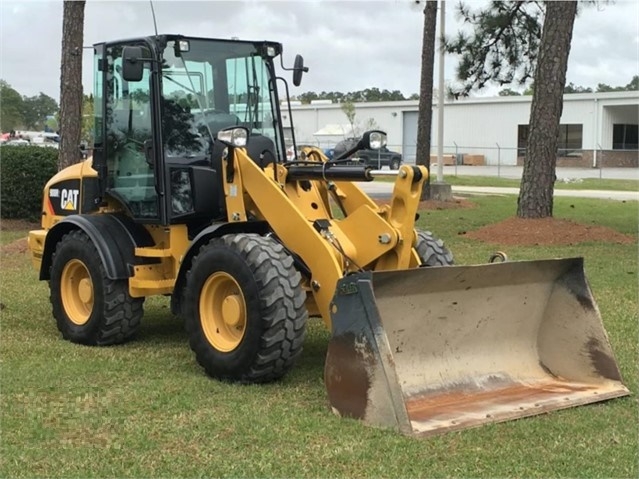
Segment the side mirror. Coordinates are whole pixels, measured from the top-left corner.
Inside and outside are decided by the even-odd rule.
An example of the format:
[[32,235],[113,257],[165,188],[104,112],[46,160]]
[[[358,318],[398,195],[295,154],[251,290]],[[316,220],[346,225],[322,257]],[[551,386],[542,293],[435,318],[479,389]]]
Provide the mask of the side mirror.
[[385,132],[378,130],[372,130],[364,133],[360,142],[361,149],[366,149],[379,150],[385,148],[387,143],[387,136]]
[[136,82],[141,80],[143,76],[142,48],[139,46],[125,46],[123,49],[123,67],[122,69],[123,79],[129,82]]
[[357,151],[369,149],[374,150],[378,150],[384,147],[387,141],[387,137],[385,132],[378,130],[371,130],[364,133],[361,139],[355,143],[352,147],[331,160],[334,163],[348,158]]
[[296,86],[300,86],[302,78],[303,73],[308,71],[308,67],[305,67],[303,58],[301,55],[297,54],[295,58],[293,71],[293,84]]

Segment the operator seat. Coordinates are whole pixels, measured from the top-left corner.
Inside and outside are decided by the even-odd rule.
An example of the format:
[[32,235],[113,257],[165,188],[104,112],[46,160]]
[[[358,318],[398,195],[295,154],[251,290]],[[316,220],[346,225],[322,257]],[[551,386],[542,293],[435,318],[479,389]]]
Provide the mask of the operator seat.
[[262,168],[267,166],[272,163],[276,162],[275,147],[274,142],[266,136],[256,133],[250,133],[247,143],[247,151],[250,158]]
[[[272,163],[276,162],[275,145],[271,139],[259,133],[250,133],[246,147],[249,157],[262,168],[267,166]],[[222,170],[222,158],[223,152],[226,146],[216,139],[213,149],[212,162],[212,167],[221,173]]]

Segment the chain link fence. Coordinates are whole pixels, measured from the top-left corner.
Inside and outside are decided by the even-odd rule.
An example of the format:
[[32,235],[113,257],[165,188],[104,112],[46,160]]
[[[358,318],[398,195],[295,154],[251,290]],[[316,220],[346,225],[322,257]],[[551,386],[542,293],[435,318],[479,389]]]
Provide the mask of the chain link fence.
[[[452,145],[445,145],[443,149],[443,161],[445,174],[465,175],[470,174],[482,174],[510,178],[521,178],[526,153],[525,149],[513,147],[505,147],[496,143],[494,147],[458,145],[454,141]],[[606,149],[598,148],[593,150],[579,149],[559,149],[557,157],[557,178],[573,176],[580,178],[618,178],[639,179],[639,150]],[[404,155],[404,161],[409,164],[414,164],[416,147],[410,145]],[[432,145],[430,157],[431,169],[435,170],[437,163],[437,145]],[[396,148],[401,152],[401,145],[389,145],[390,149]]]
[[[525,149],[509,146],[502,146],[497,143],[493,146],[471,146],[459,144],[453,141],[452,144],[446,144],[443,149],[444,175],[482,175],[509,178],[521,178],[526,151]],[[558,149],[556,174],[558,178],[592,178],[639,179],[639,151],[618,149],[610,150],[599,147],[595,149]],[[404,145],[397,143],[389,143],[386,149],[401,153],[405,164],[416,164],[416,145]],[[316,146],[329,154],[335,145],[334,141],[313,140],[302,144]],[[437,145],[432,145],[430,157],[431,169],[435,175],[437,166]]]

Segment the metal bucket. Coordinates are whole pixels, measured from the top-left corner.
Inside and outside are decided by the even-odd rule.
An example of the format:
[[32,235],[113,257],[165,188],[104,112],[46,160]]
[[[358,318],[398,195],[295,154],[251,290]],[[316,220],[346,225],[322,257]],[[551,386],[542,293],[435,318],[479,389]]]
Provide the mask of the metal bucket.
[[332,305],[332,334],[325,366],[325,381],[330,402],[335,413],[361,419],[372,425],[395,428],[409,435],[427,435],[473,427],[486,423],[504,421],[628,395],[629,391],[623,384],[597,307],[585,278],[582,258],[502,263],[468,266],[421,268],[411,270],[352,274],[339,281]]

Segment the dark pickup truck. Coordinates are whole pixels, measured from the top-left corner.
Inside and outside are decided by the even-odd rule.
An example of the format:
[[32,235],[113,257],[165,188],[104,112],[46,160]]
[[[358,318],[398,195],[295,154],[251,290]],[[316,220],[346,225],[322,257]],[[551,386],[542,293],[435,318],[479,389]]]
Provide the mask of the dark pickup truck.
[[[392,151],[385,147],[378,150],[361,150],[354,154],[350,158],[354,164],[364,164],[376,168],[380,168],[387,165],[391,170],[398,170],[402,162],[402,154]],[[341,154],[354,146],[360,140],[357,138],[349,138],[339,142],[332,151],[332,158],[336,158]]]

